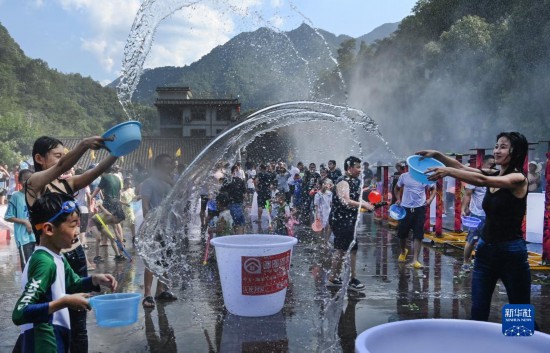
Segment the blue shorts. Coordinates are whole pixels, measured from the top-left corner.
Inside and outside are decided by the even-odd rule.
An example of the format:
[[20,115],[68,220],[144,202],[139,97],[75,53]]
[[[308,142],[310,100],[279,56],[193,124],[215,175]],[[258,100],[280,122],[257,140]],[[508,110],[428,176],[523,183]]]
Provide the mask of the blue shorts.
[[229,206],[230,213],[233,220],[233,225],[236,226],[244,226],[246,222],[243,210],[243,204],[233,203]]
[[483,228],[485,223],[485,216],[480,216],[473,214],[471,214],[472,217],[479,218],[481,221],[478,226],[477,228],[470,228],[466,239],[467,243],[471,244],[475,244],[479,239],[482,233]]

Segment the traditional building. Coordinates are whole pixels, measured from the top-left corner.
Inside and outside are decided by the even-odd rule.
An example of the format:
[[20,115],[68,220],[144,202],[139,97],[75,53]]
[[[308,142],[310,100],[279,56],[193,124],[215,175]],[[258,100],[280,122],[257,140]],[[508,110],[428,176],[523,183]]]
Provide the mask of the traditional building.
[[[215,137],[235,122],[240,112],[240,104],[238,99],[193,99],[190,87],[157,87],[157,98],[155,102],[159,116],[160,126],[160,136],[143,136],[141,144],[137,150],[120,159],[118,163],[124,170],[132,170],[138,163],[147,168],[151,167],[154,157],[160,154],[167,154],[174,157],[180,164],[189,164],[201,151]],[[87,151],[79,161],[79,166],[86,168],[92,163],[96,163],[104,158],[108,153],[104,150],[98,151]],[[67,149],[73,149],[83,138],[60,138]]]
[[157,95],[155,103],[159,115],[160,129],[160,137],[215,137],[235,122],[240,112],[240,104],[238,99],[193,99],[190,87],[159,87],[156,89]]

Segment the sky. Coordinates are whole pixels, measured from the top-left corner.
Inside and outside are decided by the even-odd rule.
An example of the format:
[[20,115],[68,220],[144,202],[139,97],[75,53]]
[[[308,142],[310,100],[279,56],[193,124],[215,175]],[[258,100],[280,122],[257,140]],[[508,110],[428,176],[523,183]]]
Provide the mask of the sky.
[[[191,0],[164,0],[167,6],[186,5],[161,23],[157,29],[153,46],[145,64],[147,68],[163,66],[181,66],[188,65],[198,60],[217,46],[225,43],[239,33],[253,31],[262,26],[285,31],[296,28],[303,22],[338,35],[343,34],[358,37],[385,23],[395,23],[409,15],[417,0]],[[90,77],[104,85],[116,79],[120,74],[125,43],[137,13],[143,3],[153,0],[0,0],[0,22],[20,46],[27,56],[44,60],[52,68],[64,73],[78,73],[85,77]]]

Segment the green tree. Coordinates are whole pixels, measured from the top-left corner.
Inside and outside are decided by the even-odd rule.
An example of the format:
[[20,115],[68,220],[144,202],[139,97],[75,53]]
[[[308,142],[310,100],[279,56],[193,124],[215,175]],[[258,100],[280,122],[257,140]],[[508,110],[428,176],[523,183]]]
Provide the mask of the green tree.
[[350,39],[343,42],[337,52],[338,56],[337,58],[338,66],[342,71],[347,71],[352,68],[356,61],[356,39]]
[[10,165],[22,161],[30,156],[33,142],[37,136],[35,130],[31,128],[27,120],[21,113],[10,113],[6,114],[0,115],[0,161]]

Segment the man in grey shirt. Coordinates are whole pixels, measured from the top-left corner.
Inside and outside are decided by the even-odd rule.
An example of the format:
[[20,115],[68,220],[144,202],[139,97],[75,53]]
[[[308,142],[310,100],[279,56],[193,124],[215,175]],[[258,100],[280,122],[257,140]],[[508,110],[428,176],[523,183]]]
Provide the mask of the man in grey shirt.
[[[154,161],[153,170],[150,176],[142,182],[140,191],[142,203],[143,217],[145,218],[147,214],[159,206],[164,199],[169,193],[173,185],[172,172],[175,166],[174,161],[168,154],[161,154],[156,157]],[[174,300],[178,299],[168,289],[165,284],[160,281],[157,282],[156,294],[154,300],[151,294],[154,275],[146,266],[144,273],[144,298],[142,304],[144,308],[155,308],[155,300]],[[161,264],[164,261],[160,260]]]

